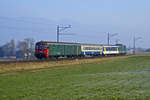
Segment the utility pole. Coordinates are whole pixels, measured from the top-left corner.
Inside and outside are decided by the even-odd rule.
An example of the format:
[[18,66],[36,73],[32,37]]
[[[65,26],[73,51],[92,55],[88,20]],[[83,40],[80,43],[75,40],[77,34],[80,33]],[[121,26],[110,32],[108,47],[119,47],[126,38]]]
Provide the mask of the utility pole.
[[134,35],[133,42],[133,53],[135,56],[136,50],[136,41],[143,38],[139,37],[135,37]]
[[110,36],[109,31],[108,33],[108,38],[107,42],[108,40],[108,44],[109,46]]
[[135,56],[135,40],[136,42],[135,37],[134,35],[133,42],[133,53]]
[[57,42],[59,42],[59,25],[57,25]]
[[110,34],[108,31],[108,35],[107,40],[109,46],[110,44],[110,38],[115,36],[119,34],[118,33]]
[[59,42],[59,40],[60,32],[68,28],[71,28],[71,25],[69,25],[66,27],[62,26],[61,28],[58,24],[57,27],[57,42]]

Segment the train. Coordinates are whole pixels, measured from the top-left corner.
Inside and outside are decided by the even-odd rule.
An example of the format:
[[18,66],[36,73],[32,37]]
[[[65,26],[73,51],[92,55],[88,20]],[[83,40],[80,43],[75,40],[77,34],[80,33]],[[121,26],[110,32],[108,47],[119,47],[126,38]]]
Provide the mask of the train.
[[57,59],[61,57],[72,58],[83,57],[87,57],[92,56],[90,57],[97,56],[114,56],[125,55],[126,53],[126,46],[122,44],[110,45],[93,44],[77,43],[61,42],[56,42],[44,41],[40,41],[36,43],[35,48],[35,54],[36,58],[41,59],[45,58],[46,59],[53,58],[57,58]]

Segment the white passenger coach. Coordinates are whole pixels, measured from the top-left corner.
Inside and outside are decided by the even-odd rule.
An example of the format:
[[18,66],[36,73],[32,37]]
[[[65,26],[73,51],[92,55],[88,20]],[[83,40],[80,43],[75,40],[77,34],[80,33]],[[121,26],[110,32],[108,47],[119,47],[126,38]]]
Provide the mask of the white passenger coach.
[[89,55],[96,55],[94,56],[102,55],[103,51],[103,46],[101,45],[97,45],[87,44],[83,44],[82,43],[81,48],[82,55],[86,55],[84,56]]

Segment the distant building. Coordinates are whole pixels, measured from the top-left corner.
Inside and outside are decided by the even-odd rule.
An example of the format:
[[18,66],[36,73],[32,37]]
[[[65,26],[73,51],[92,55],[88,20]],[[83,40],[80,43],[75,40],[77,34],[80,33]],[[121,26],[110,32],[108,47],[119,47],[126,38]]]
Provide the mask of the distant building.
[[136,48],[136,52],[138,53],[142,53],[146,51],[145,50],[144,48]]

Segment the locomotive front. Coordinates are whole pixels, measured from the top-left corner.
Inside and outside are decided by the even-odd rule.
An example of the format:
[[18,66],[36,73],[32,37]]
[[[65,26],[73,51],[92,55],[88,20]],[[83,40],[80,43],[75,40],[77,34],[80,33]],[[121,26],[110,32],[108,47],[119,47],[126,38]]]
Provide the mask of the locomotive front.
[[38,59],[47,58],[48,58],[49,54],[48,44],[45,42],[37,42],[35,46],[35,55]]

